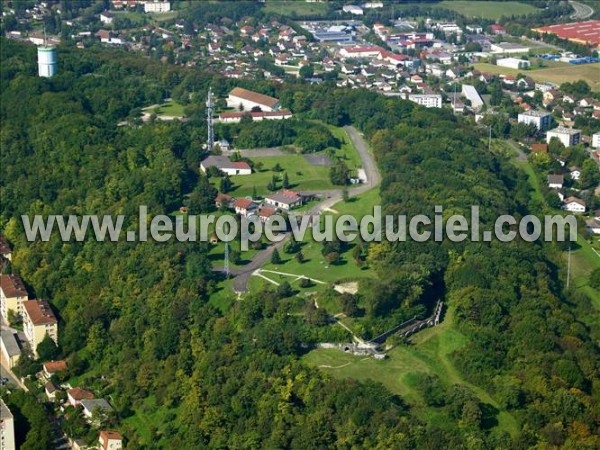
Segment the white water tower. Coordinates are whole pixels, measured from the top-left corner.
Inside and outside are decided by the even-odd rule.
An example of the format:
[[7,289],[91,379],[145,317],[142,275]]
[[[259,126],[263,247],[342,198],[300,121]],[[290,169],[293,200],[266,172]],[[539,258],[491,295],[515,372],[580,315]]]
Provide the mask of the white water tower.
[[57,52],[55,47],[45,44],[38,47],[38,73],[40,77],[45,77],[49,78],[54,76],[57,72]]

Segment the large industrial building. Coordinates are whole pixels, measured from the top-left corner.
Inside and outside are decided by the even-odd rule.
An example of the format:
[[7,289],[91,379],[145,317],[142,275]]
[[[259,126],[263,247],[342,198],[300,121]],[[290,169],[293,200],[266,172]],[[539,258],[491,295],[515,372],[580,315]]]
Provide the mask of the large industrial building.
[[554,34],[560,38],[568,40],[580,44],[594,46],[600,49],[600,20],[592,20],[588,21],[568,23],[564,24],[559,24],[535,28],[532,29],[532,31],[545,34],[546,33]]

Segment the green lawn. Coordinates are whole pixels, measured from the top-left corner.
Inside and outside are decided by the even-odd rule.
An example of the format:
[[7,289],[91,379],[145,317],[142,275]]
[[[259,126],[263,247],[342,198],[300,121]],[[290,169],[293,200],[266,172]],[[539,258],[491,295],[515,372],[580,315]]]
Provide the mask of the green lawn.
[[511,1],[506,2],[494,1],[463,1],[453,0],[451,1],[446,0],[432,5],[434,7],[449,9],[457,12],[468,18],[473,18],[498,19],[503,16],[516,15],[526,15],[538,11],[536,7],[521,2]]
[[[438,327],[425,329],[412,337],[413,345],[400,345],[388,352],[389,358],[383,361],[350,355],[337,350],[315,349],[303,357],[304,362],[313,366],[329,366],[320,368],[334,377],[343,378],[351,378],[364,381],[372,380],[382,383],[391,391],[400,395],[409,402],[423,419],[434,420],[439,416],[439,410],[425,406],[420,394],[415,388],[418,378],[426,374],[436,374],[449,386],[453,384],[467,385],[482,401],[499,409],[498,405],[484,389],[467,383],[449,359],[451,354],[465,345],[467,338],[453,327],[453,310],[449,309],[443,322]],[[515,436],[519,428],[514,417],[506,411],[502,411],[497,415],[499,429],[504,430]],[[456,425],[446,423],[447,428]]]
[[[305,259],[304,263],[299,263],[295,258],[293,254],[287,254],[282,251],[279,253],[284,263],[274,265],[269,262],[262,267],[264,269],[298,275],[322,281],[328,283],[333,283],[342,280],[352,280],[362,278],[375,276],[371,270],[358,267],[353,260],[351,252],[351,248],[346,252],[341,255],[341,262],[336,264],[330,264],[325,261],[323,255],[321,254],[322,244],[313,240],[310,238],[306,238],[302,245],[301,251]],[[267,277],[279,283],[283,281],[292,281],[292,278],[278,275],[264,273]],[[325,286],[316,286],[315,289],[323,288]]]
[[[278,189],[281,189],[281,180],[283,176],[283,172],[287,171],[291,189],[300,190],[314,190],[335,189],[336,187],[332,185],[329,179],[329,167],[313,166],[301,155],[289,154],[291,155],[264,157],[249,158],[255,163],[263,163],[263,168],[259,171],[254,172],[250,175],[240,176],[235,176],[231,178],[234,183],[234,187],[230,194],[237,197],[249,196],[253,194],[253,188],[255,185],[258,195],[265,195],[269,193],[267,186],[274,175],[279,177]],[[281,172],[275,172],[271,170],[278,163],[284,171]]]
[[308,16],[323,15],[327,10],[327,3],[320,3],[306,2],[302,0],[291,1],[267,0],[264,9],[265,13],[274,13],[286,16]]
[[540,186],[538,177],[534,170],[529,162],[515,162],[515,165],[520,168],[525,172],[528,177],[528,181],[532,189],[531,195],[531,199],[544,203],[544,198]]
[[345,161],[349,168],[354,169],[362,167],[362,162],[356,149],[349,137],[344,128],[327,125],[328,128],[335,137],[342,142],[341,148],[336,152],[336,156],[340,157]]
[[154,112],[158,115],[161,115],[175,117],[184,117],[184,106],[172,100],[171,100],[157,107]]

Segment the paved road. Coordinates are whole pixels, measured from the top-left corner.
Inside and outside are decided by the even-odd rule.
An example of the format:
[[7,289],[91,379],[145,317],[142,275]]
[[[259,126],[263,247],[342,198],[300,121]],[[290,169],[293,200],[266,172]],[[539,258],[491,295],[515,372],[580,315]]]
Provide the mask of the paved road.
[[594,9],[588,5],[584,4],[574,1],[568,1],[575,10],[575,13],[570,16],[571,19],[578,20],[586,19],[594,14]]
[[[379,185],[381,178],[379,171],[367,144],[359,131],[355,128],[351,126],[346,126],[345,129],[349,137],[359,153],[367,178],[367,182],[348,190],[349,196],[355,196],[363,193]],[[233,284],[234,291],[239,292],[243,292],[247,291],[248,282],[253,272],[264,264],[269,261],[274,249],[281,249],[285,242],[285,238],[281,241],[273,244],[261,251],[254,257],[250,263],[239,269],[232,270],[231,273],[234,277]],[[306,214],[313,215],[317,215],[332,207],[337,203],[342,200],[343,195],[341,190],[327,190],[323,191],[310,191],[311,194],[320,196],[323,200],[309,210]],[[286,238],[290,235],[287,232]]]

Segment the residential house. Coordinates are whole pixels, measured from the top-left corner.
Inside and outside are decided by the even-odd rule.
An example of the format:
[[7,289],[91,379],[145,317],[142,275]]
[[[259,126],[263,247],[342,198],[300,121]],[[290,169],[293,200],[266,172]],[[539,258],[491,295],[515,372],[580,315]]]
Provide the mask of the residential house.
[[255,209],[256,211],[257,206],[252,200],[244,198],[236,199],[233,204],[236,214],[246,217],[251,214]]
[[264,223],[267,222],[270,217],[274,215],[274,214],[278,211],[274,208],[263,206],[258,211],[259,220]]
[[57,320],[49,304],[46,300],[38,300],[34,299],[23,302],[23,329],[28,342],[35,357],[37,357],[37,348],[47,334],[56,344],[58,340],[58,329]]
[[54,401],[56,398],[56,393],[61,390],[59,386],[57,385],[52,381],[49,381],[45,383],[44,388],[46,396],[47,397],[49,401]]
[[578,181],[580,178],[581,174],[581,170],[580,168],[576,166],[573,166],[569,168],[569,172],[572,180]]
[[576,213],[584,213],[586,210],[586,202],[583,200],[573,196],[566,198],[563,202],[563,208],[564,210]]
[[122,447],[123,436],[117,431],[106,430],[102,430],[99,435],[98,444],[98,450],[120,450]]
[[562,189],[564,182],[564,177],[563,175],[555,174],[549,174],[547,178],[548,186],[549,188],[554,189]]
[[50,379],[55,373],[63,372],[67,370],[67,362],[64,360],[55,361],[47,362],[43,363],[43,375],[46,379]]
[[595,217],[586,221],[586,227],[591,233],[596,234],[600,234],[600,218]]
[[67,391],[67,400],[70,405],[74,407],[78,406],[83,400],[89,400],[94,399],[94,394],[90,391],[79,388],[72,388]]
[[288,190],[282,190],[278,192],[265,197],[265,203],[276,208],[282,209],[287,211],[302,205],[302,198],[300,194],[294,191]]
[[215,206],[220,209],[222,205],[225,205],[228,209],[230,206],[232,201],[232,197],[230,195],[222,193],[218,193],[215,199]]
[[29,298],[23,282],[19,276],[14,274],[9,274],[7,275],[0,275],[0,312],[5,321],[9,323],[8,316],[9,311],[11,311],[15,314],[22,315],[23,309],[23,303]]
[[105,11],[100,14],[100,21],[103,23],[108,25],[112,24],[114,19],[113,14],[109,11]]
[[83,414],[89,421],[92,417],[95,411],[103,412],[104,413],[108,413],[112,411],[112,407],[110,405],[105,399],[101,398],[102,399],[84,399],[79,402],[83,408]]

